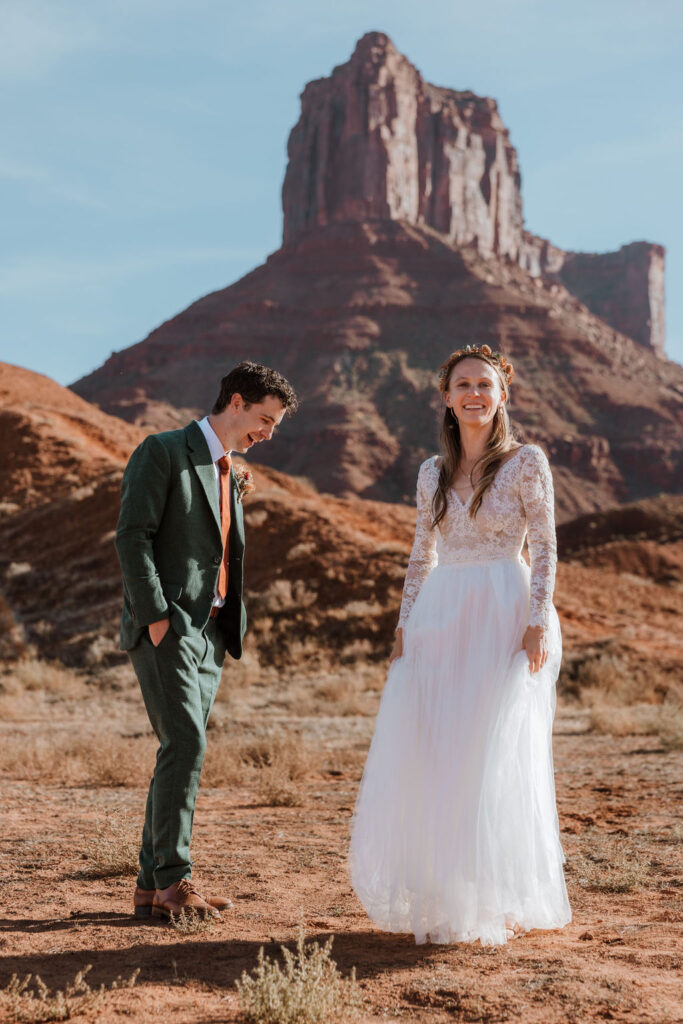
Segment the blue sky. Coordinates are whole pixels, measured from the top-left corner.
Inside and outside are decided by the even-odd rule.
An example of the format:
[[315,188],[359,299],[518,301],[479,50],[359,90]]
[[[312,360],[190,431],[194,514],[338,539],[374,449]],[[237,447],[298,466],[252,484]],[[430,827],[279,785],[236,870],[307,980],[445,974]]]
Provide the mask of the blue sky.
[[357,39],[368,30],[384,30],[430,82],[495,97],[520,157],[526,227],[568,249],[607,251],[641,238],[667,246],[667,348],[669,356],[683,363],[683,207],[679,174],[683,164],[682,71],[683,5],[677,0],[576,0],[571,4],[540,0],[438,0],[325,3],[306,0],[252,0],[0,0],[3,31],[0,40],[0,193],[3,211],[0,250],[0,358],[48,374],[66,385],[96,367],[112,352],[133,344],[199,296],[235,281],[280,246],[281,196],[288,133],[298,117],[299,95],[305,84],[348,59]]

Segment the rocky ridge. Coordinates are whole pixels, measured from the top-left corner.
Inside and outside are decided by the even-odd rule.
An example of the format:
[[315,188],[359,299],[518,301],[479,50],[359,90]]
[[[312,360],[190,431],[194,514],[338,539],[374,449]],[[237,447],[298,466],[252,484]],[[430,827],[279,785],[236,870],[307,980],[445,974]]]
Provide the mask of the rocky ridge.
[[510,415],[526,437],[546,446],[555,468],[560,519],[679,488],[683,473],[679,430],[683,413],[683,368],[657,356],[600,320],[559,282],[529,276],[521,267],[449,245],[438,232],[395,221],[339,222],[308,232],[270,257],[266,263],[230,287],[204,297],[131,348],[112,355],[102,367],[73,386],[79,394],[110,412],[153,430],[179,424],[212,406],[218,381],[230,366],[245,356],[275,366],[292,380],[301,396],[301,409],[258,457],[290,474],[308,477],[320,491],[392,501],[413,501],[418,464],[437,449],[440,401],[435,370],[454,347],[485,343],[508,354],[516,368]]
[[[113,545],[121,475],[128,455],[144,433],[96,410],[47,378],[0,363],[0,388],[5,428],[14,421],[22,424],[13,444],[0,451],[0,492],[12,498],[2,504],[0,518],[0,619],[3,623],[3,655],[14,658],[30,649],[92,671],[126,660],[117,648],[121,596],[119,569]],[[413,507],[320,495],[306,483],[269,468],[254,466],[257,491],[246,499],[248,640],[242,665],[230,671],[300,673],[384,662],[391,643],[414,526]],[[656,699],[682,657],[675,624],[683,609],[683,543],[680,538],[681,500],[664,497],[592,517],[595,528],[581,520],[561,526],[556,602],[563,628],[566,657],[571,665],[618,654],[634,677],[643,680],[641,697]],[[40,463],[39,452],[51,454]]]

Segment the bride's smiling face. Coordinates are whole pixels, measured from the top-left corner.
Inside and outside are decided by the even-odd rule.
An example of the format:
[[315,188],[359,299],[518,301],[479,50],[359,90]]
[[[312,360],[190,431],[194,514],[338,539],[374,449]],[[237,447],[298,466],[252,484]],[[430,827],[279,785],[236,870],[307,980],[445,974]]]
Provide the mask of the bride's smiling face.
[[499,406],[504,403],[505,398],[497,372],[484,360],[472,357],[463,359],[456,363],[451,372],[445,396],[446,404],[450,407],[460,423],[475,426],[484,425],[492,420]]

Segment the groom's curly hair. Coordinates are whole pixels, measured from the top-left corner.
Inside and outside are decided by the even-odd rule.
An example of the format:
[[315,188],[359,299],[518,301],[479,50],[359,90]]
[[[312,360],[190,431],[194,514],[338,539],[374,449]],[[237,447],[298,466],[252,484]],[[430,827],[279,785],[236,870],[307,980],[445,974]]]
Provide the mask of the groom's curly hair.
[[219,414],[228,406],[234,394],[239,394],[247,405],[258,403],[270,395],[278,397],[288,414],[295,412],[299,404],[292,385],[277,371],[263,365],[250,361],[242,361],[229,372],[221,381],[220,391],[212,410],[212,414]]

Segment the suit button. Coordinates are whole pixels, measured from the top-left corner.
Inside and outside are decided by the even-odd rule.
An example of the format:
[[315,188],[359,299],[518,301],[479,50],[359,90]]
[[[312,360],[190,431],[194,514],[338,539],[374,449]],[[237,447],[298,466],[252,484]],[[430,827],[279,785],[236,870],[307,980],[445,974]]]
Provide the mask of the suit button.
[[213,561],[214,565],[220,565],[221,561],[221,560],[220,556],[214,556]]

